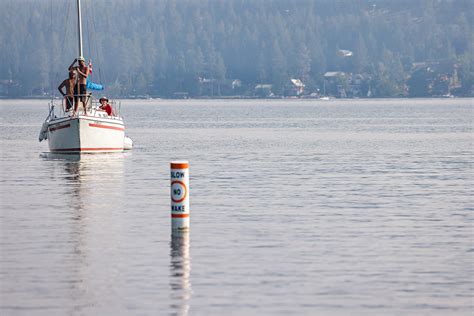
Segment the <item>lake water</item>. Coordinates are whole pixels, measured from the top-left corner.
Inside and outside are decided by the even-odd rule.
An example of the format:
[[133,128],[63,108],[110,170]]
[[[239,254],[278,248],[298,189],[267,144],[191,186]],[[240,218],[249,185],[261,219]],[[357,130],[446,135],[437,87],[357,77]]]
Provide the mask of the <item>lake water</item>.
[[[404,100],[281,100],[121,101],[128,134],[135,142],[135,149],[124,154],[49,155],[47,143],[37,143],[38,132],[47,113],[47,101],[0,100],[0,187],[1,209],[0,280],[0,315],[410,315],[472,315],[474,286],[473,99]],[[191,229],[188,235],[172,237],[170,231],[169,162],[176,159],[190,161]]]

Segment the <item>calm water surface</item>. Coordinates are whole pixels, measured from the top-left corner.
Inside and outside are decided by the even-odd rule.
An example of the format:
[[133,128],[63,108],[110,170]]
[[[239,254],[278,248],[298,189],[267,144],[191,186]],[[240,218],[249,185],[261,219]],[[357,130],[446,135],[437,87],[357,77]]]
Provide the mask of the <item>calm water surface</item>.
[[[38,143],[38,133],[47,111],[47,101],[0,101],[0,196],[1,200],[0,289],[0,315],[432,315],[472,315],[474,284],[473,99],[439,100],[373,100],[321,101],[288,100],[208,101],[122,101],[122,109],[127,125],[127,133],[136,142],[133,151],[121,154],[49,155],[46,143]],[[191,231],[189,235],[171,237],[170,233],[169,162],[176,159],[189,159],[191,180]]]

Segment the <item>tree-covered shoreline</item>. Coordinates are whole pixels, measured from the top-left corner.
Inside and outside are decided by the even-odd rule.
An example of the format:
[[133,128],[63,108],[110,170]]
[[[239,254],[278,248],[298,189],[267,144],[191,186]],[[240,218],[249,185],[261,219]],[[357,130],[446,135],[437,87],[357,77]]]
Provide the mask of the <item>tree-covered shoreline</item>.
[[[474,65],[473,4],[466,0],[373,1],[357,0],[350,1],[302,0],[296,1],[274,0],[157,0],[128,1],[124,0],[83,0],[85,58],[92,58],[94,66],[92,80],[106,84],[108,94],[120,97],[147,95],[155,97],[259,96],[258,86],[267,87],[274,96],[294,95],[290,79],[299,79],[305,86],[301,96],[333,95],[339,97],[421,97],[446,95],[471,96],[474,82]],[[15,97],[50,94],[67,73],[67,67],[77,54],[77,41],[75,31],[75,1],[3,0],[0,5],[1,48],[0,78],[2,85],[0,96]],[[266,90],[262,96],[271,95]]]

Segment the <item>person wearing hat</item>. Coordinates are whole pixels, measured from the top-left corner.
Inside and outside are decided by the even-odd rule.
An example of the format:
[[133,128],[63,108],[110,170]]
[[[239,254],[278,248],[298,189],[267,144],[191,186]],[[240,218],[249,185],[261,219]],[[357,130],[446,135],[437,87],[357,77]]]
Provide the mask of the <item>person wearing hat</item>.
[[[70,66],[68,70],[74,70],[77,72],[78,76],[77,84],[74,92],[76,96],[75,103],[74,114],[76,114],[78,106],[78,100],[77,95],[79,98],[83,104],[84,111],[84,115],[87,115],[86,112],[87,111],[86,106],[87,102],[86,101],[86,92],[87,78],[90,72],[90,68],[86,66],[85,60],[82,56],[77,59],[76,58]],[[77,60],[79,65],[75,67],[72,67]]]
[[99,108],[105,111],[106,111],[109,116],[114,116],[112,107],[108,102],[109,100],[104,96],[99,99],[100,104],[101,104]]

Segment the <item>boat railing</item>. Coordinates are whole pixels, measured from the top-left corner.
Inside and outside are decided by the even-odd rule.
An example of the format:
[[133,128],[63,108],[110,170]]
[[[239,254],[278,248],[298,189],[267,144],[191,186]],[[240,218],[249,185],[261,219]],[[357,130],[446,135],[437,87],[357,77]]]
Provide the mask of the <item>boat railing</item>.
[[[100,109],[100,102],[90,93],[85,94],[75,94],[72,107],[67,111],[67,97],[61,98],[61,106],[56,106],[56,105],[53,99],[49,107],[57,108],[59,112],[58,115],[60,117],[68,116],[72,116],[74,111],[74,104],[76,99],[80,99],[82,97],[86,97],[87,111],[90,114],[94,115],[98,113],[106,113],[104,110]],[[111,99],[108,103],[112,106],[114,116],[105,115],[109,118],[114,119],[122,119],[120,114],[121,112],[121,103]],[[79,105],[77,110],[79,114],[83,113],[83,106]]]
[[[110,106],[111,104],[113,116],[108,116],[109,118],[116,119],[122,119],[121,116],[121,109],[120,102],[118,102],[114,100],[110,100],[107,102]],[[101,104],[100,104],[99,100],[96,99],[92,101],[92,105],[90,108],[91,111],[97,111],[104,112],[105,114],[105,110],[100,109]]]

